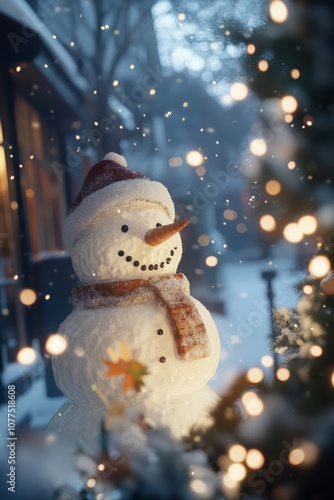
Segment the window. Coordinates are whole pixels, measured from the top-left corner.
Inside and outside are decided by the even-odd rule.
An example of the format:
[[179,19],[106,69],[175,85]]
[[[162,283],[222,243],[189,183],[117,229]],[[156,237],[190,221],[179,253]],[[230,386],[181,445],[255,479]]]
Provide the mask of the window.
[[62,228],[66,213],[66,206],[64,188],[64,183],[60,182],[51,166],[53,161],[59,160],[59,149],[56,128],[50,119],[46,119],[42,114],[38,113],[24,97],[18,94],[15,104],[15,109],[18,139],[22,163],[21,176],[21,184],[25,199],[33,254],[37,255],[41,252],[63,250]]

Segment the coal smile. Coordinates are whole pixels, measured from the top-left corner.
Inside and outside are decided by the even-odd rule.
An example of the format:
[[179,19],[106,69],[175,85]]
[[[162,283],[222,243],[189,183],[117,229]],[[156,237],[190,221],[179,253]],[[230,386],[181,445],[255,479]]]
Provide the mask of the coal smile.
[[165,264],[169,265],[175,253],[174,251],[177,250],[177,247],[174,247],[174,250],[170,250],[170,255],[171,257],[166,258],[165,261],[161,262],[158,264],[141,265],[141,263],[137,260],[133,260],[132,256],[130,255],[126,255],[125,257],[125,252],[123,250],[119,250],[118,252],[118,256],[123,257],[124,257],[127,262],[132,262],[133,266],[136,267],[140,267],[141,271],[152,270],[159,270],[159,266],[162,270],[165,266]]

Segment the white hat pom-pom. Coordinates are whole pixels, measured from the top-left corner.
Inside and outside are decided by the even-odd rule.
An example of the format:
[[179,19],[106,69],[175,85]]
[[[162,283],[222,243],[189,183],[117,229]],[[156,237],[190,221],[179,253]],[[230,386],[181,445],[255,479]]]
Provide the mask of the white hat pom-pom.
[[115,162],[121,166],[126,167],[127,167],[127,162],[124,156],[118,154],[113,152],[110,152],[104,156],[103,160],[111,160]]

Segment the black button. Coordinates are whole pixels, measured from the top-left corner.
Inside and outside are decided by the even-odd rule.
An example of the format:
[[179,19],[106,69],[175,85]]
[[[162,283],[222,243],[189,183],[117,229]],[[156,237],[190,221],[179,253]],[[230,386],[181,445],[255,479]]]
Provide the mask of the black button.
[[149,264],[149,270],[153,270],[154,268],[155,267],[151,264],[150,266]]
[[164,268],[164,264],[163,261],[160,265],[161,268]]
[[136,267],[140,266],[139,265],[139,261],[134,261],[133,265]]
[[172,256],[174,256],[174,252],[172,249],[170,252],[171,257]]
[[146,265],[142,265],[141,268],[142,271],[145,271],[146,269]]
[[158,329],[157,332],[158,335],[162,335],[163,334],[163,330],[162,329]]
[[124,256],[124,251],[120,250],[118,253],[119,256]]
[[159,227],[163,225],[161,223],[157,223],[156,226],[157,227]]
[[155,270],[159,269],[158,268],[158,264],[155,264],[154,267]]
[[161,363],[165,363],[166,361],[166,357],[162,356],[162,358],[161,356],[159,360]]
[[122,232],[126,233],[128,231],[129,227],[126,225],[122,225],[121,230]]
[[167,257],[166,262],[168,265],[171,261],[171,259],[169,258],[168,259]]
[[131,256],[127,256],[126,259],[127,262],[131,262],[132,261],[132,257]]

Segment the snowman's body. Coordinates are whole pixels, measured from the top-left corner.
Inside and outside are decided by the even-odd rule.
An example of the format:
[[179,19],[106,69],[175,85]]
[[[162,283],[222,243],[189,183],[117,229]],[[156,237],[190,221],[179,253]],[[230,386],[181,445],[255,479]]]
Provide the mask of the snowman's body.
[[[53,365],[56,382],[69,400],[49,424],[49,431],[80,436],[90,440],[99,433],[102,418],[106,417],[106,408],[91,386],[98,387],[110,404],[139,405],[143,410],[143,414],[157,424],[169,425],[175,435],[181,436],[187,433],[192,425],[201,423],[208,418],[209,411],[218,400],[217,396],[206,384],[213,375],[219,362],[220,349],[218,333],[210,314],[202,304],[188,294],[188,298],[195,306],[205,328],[209,345],[209,354],[188,360],[180,359],[168,314],[152,300],[132,303],[121,299],[117,304],[111,303],[98,307],[87,307],[87,304],[78,302],[75,309],[60,326],[59,331],[67,337],[68,345],[66,352],[54,358]],[[143,237],[147,231],[158,226],[165,226],[173,222],[161,207],[139,202],[113,212],[97,221],[73,243],[72,260],[75,272],[85,285],[141,279],[145,280],[175,274],[182,254],[182,245],[178,232],[161,244],[156,246],[147,245]],[[122,376],[107,378],[103,360],[108,359],[108,348],[116,349],[120,341],[127,343],[133,358],[146,366],[149,372],[143,379],[144,385],[137,394],[134,390],[124,393],[122,389]]]

